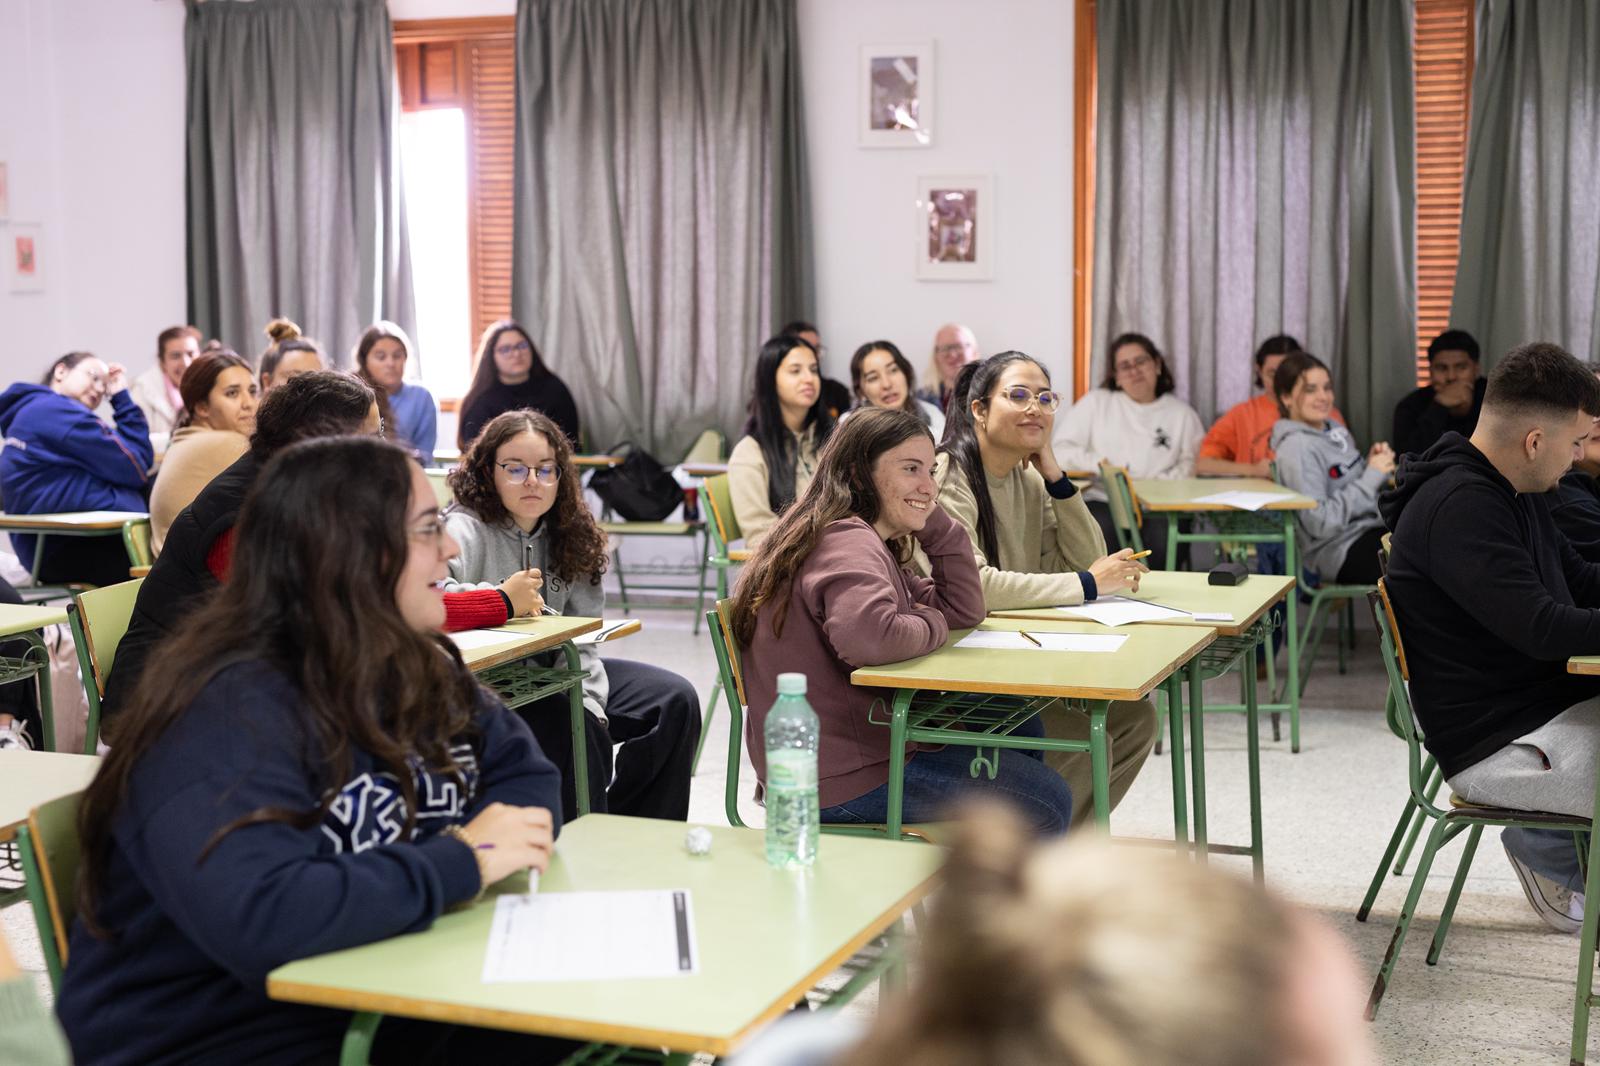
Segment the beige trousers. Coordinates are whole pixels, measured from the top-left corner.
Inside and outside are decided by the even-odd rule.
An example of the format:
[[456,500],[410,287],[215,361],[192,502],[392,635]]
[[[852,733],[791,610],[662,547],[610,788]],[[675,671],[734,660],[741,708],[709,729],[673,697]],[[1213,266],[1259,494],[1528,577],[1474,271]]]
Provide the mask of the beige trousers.
[[[1109,764],[1109,801],[1113,810],[1125,795],[1153,748],[1158,728],[1154,704],[1148,700],[1110,703],[1106,718]],[[1091,757],[1088,752],[1045,751],[1045,762],[1066,781],[1072,793],[1072,824],[1074,828],[1089,820],[1093,813],[1093,778]],[[1070,708],[1064,701],[1055,701],[1040,712],[1045,735],[1049,738],[1088,741],[1090,732],[1089,718],[1084,712]]]

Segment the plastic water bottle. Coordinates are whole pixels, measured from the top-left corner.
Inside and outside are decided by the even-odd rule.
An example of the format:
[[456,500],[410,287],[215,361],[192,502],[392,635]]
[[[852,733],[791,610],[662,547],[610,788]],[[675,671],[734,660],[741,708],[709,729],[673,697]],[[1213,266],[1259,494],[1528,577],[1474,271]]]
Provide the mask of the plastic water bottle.
[[777,678],[778,697],[765,720],[764,734],[766,757],[766,818],[765,847],[768,863],[775,868],[809,867],[814,863],[818,847],[819,815],[817,759],[819,739],[819,720],[806,699],[806,676],[798,673],[784,673]]

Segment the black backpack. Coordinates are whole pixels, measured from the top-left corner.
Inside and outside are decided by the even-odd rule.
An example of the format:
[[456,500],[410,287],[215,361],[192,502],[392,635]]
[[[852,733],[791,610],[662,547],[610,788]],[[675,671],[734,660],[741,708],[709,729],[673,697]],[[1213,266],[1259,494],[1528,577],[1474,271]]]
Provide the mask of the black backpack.
[[628,441],[610,448],[610,454],[625,456],[619,465],[600,469],[592,474],[588,484],[613,513],[628,521],[652,522],[664,520],[685,502],[685,494],[671,473],[647,452]]

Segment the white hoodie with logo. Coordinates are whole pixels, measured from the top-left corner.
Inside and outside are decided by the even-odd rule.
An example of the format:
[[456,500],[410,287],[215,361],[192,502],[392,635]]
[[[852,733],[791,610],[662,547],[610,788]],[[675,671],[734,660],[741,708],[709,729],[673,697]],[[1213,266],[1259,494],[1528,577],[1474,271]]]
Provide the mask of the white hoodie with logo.
[[[1124,391],[1097,387],[1085,394],[1075,405],[1058,418],[1053,445],[1057,460],[1067,470],[1097,470],[1101,459],[1126,467],[1131,477],[1169,479],[1194,477],[1196,456],[1205,431],[1196,411],[1171,391],[1146,404],[1137,403]],[[1085,493],[1086,498],[1104,500],[1104,492],[1097,487]]]

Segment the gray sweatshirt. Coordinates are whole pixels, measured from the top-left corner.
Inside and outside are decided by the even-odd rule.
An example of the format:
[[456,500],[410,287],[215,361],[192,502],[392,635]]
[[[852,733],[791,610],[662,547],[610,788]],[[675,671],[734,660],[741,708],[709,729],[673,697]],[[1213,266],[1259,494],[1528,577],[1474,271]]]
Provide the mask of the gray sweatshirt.
[[1333,583],[1349,549],[1365,530],[1385,525],[1378,513],[1376,496],[1390,476],[1368,465],[1347,428],[1330,420],[1321,432],[1302,422],[1284,418],[1274,424],[1270,440],[1282,484],[1317,501],[1315,510],[1296,511],[1305,568],[1316,572],[1324,583]]
[[[585,575],[571,582],[549,570],[550,543],[542,524],[526,535],[512,522],[489,525],[470,512],[454,505],[445,515],[446,528],[461,550],[449,563],[449,576],[444,586],[447,591],[492,588],[524,568],[524,546],[532,546],[532,567],[541,571],[545,582],[540,591],[545,601],[545,613],[581,617],[603,617],[604,586]],[[593,644],[578,645],[580,662],[589,674],[583,685],[583,705],[594,715],[604,721],[609,685],[603,662]]]

